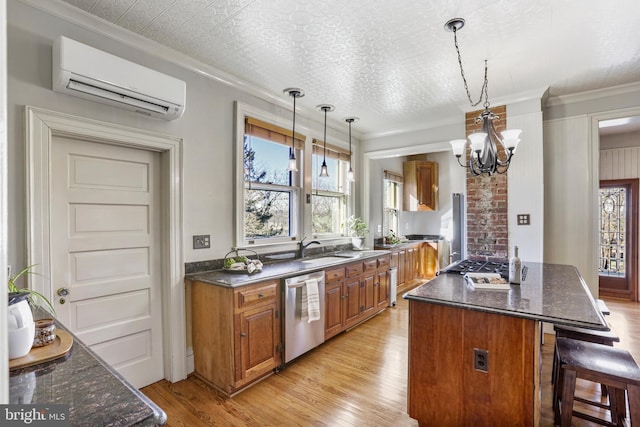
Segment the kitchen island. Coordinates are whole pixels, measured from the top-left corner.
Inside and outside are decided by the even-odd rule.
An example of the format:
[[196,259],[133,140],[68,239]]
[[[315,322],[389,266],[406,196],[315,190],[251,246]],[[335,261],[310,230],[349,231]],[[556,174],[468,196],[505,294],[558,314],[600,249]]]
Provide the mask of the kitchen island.
[[606,323],[584,281],[574,266],[524,262],[522,283],[503,290],[474,289],[460,274],[444,274],[404,295],[409,301],[409,361],[408,414],[423,426],[492,426],[505,424],[535,426],[539,424],[540,393],[540,368],[541,322],[597,329],[607,329]]

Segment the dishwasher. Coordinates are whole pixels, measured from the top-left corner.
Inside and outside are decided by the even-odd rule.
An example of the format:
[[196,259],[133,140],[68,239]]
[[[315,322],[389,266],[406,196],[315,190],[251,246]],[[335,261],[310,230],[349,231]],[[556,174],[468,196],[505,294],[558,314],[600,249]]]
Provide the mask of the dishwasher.
[[[290,361],[323,343],[325,330],[324,323],[324,317],[325,306],[324,302],[325,294],[325,276],[323,271],[285,279],[285,329],[284,333],[285,337],[285,364]],[[316,279],[318,284],[319,307],[320,311],[320,319],[310,322],[302,319],[301,309],[302,301],[302,290],[308,279]]]

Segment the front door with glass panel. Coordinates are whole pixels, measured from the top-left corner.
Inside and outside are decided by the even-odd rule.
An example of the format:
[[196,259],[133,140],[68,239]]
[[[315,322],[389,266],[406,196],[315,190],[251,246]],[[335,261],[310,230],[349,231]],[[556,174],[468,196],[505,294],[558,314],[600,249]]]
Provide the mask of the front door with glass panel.
[[599,277],[599,291],[601,296],[610,296],[637,300],[637,249],[636,237],[638,208],[638,179],[632,180],[623,180],[601,181],[599,193],[599,214],[600,218],[599,237],[599,263],[598,267]]

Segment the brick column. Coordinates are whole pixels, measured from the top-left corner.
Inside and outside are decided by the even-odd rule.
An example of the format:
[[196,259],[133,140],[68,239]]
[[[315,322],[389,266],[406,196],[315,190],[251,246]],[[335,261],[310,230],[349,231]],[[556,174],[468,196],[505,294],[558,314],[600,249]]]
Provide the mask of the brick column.
[[[474,176],[467,172],[467,249],[468,257],[472,259],[491,260],[503,260],[508,257],[508,213],[507,174],[499,174]],[[476,132],[481,131],[482,123],[476,124],[475,120],[480,114],[482,110],[466,113],[466,135]],[[491,111],[500,118],[494,120],[494,124],[498,133],[506,129],[506,106],[491,108]]]

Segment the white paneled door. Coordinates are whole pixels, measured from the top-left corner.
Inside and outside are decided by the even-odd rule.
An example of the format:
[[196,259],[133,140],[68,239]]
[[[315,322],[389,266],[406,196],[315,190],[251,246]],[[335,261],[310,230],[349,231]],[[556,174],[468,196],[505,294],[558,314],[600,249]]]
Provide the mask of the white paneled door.
[[[159,183],[160,161],[158,153],[132,148],[86,141],[58,136],[53,140],[51,156],[51,237],[52,281],[57,317],[99,355],[136,387],[142,387],[164,378],[163,365],[161,282],[160,201]],[[58,292],[65,294],[60,288],[66,288],[68,295],[60,296]]]

